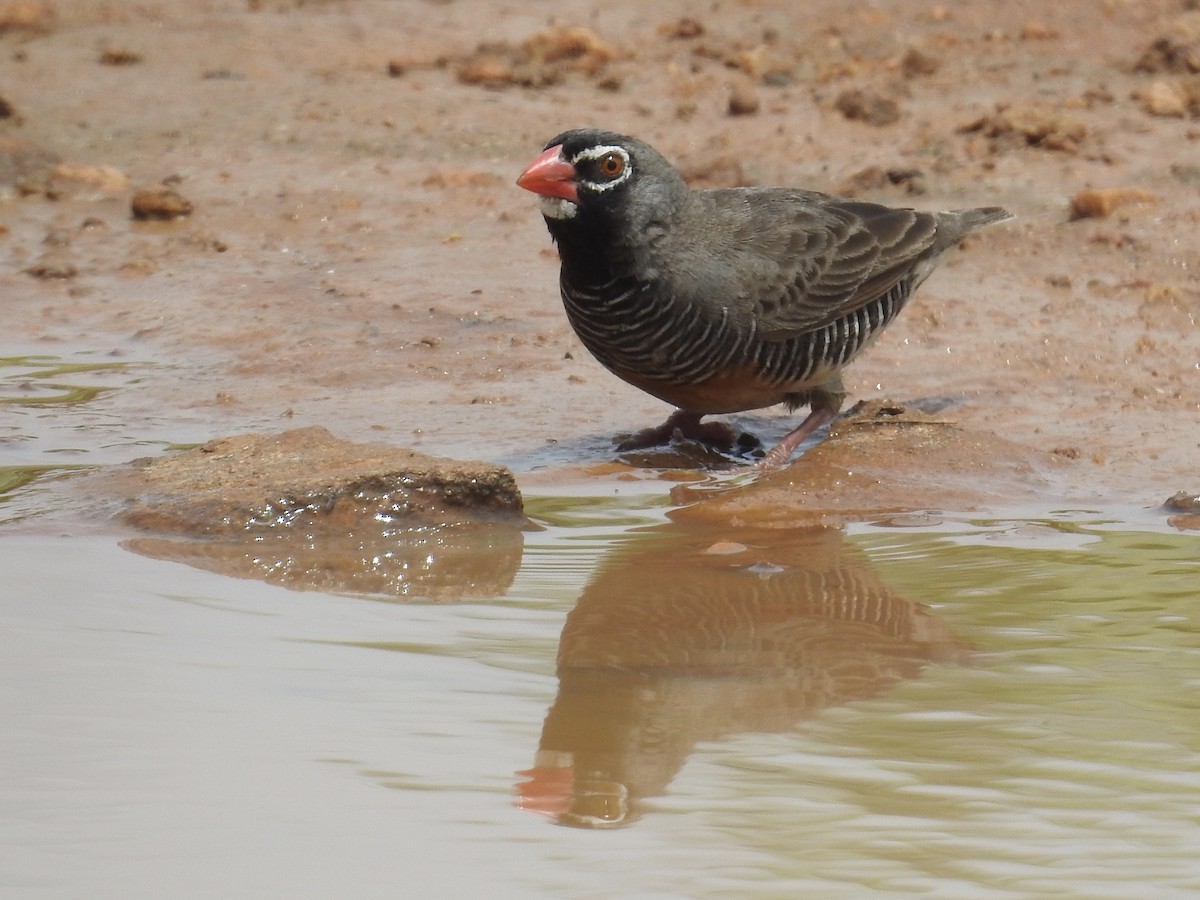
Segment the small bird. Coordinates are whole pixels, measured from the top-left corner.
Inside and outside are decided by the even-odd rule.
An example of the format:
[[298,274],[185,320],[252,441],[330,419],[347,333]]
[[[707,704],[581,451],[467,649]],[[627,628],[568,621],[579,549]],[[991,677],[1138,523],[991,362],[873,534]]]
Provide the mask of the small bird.
[[808,404],[810,415],[765,455],[763,465],[783,464],[807,437],[837,416],[846,396],[840,373],[896,316],[947,250],[975,230],[1013,217],[999,206],[937,213],[895,208],[798,189],[754,188],[692,190],[672,165],[649,145],[632,137],[596,129],[577,129],[555,136],[515,183],[539,196],[541,210],[561,259],[560,290],[569,322],[588,351],[617,377],[678,408],[660,427],[645,429],[619,446],[623,451],[668,442],[675,434],[729,445],[732,431],[719,423],[700,423],[704,415],[758,409],[782,403],[791,411]]

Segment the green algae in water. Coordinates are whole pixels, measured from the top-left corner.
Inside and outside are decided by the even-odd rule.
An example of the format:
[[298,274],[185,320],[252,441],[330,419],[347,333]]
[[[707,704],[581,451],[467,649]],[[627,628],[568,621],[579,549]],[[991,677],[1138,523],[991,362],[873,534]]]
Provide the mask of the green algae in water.
[[40,479],[50,476],[54,477],[72,474],[94,468],[88,465],[25,465],[23,466],[0,466],[0,503],[4,502],[10,494]]
[[122,362],[88,362],[70,363],[51,356],[13,356],[0,358],[0,370],[13,369],[18,371],[0,376],[0,404],[27,407],[48,407],[73,406],[85,404],[115,389],[109,386],[76,384],[66,380],[79,375],[90,375],[103,372],[124,372],[131,364]]

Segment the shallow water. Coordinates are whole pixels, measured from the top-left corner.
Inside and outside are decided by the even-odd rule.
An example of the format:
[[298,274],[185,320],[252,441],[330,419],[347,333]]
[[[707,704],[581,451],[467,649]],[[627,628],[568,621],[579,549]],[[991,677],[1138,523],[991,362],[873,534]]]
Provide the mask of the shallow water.
[[669,520],[666,482],[598,478],[526,500],[542,529],[489,549],[504,574],[486,596],[455,575],[464,548],[413,535],[415,577],[373,596],[302,592],[206,571],[203,551],[154,559],[154,541],[113,532],[91,497],[72,503],[71,471],[152,453],[190,424],[131,412],[123,388],[158,371],[150,362],[121,363],[79,354],[68,360],[30,356],[0,360],[0,395],[10,413],[0,446],[0,634],[0,720],[4,721],[0,810],[0,886],[7,897],[393,896],[419,888],[422,896],[851,897],[1189,897],[1200,891],[1200,728],[1200,540],[1167,527],[1159,510],[1022,510],[976,519],[935,514],[898,516],[844,532],[704,528]]
[[530,511],[547,529],[527,534],[519,570],[506,596],[453,603],[390,602],[285,589],[130,554],[111,536],[0,531],[5,590],[0,608],[4,777],[0,785],[0,881],[11,896],[394,896],[419,886],[423,896],[864,897],[911,893],[939,897],[1185,897],[1200,891],[1200,732],[1196,689],[1200,684],[1200,556],[1196,536],[1171,532],[1149,511],[1064,511],[999,519],[904,519],[915,527],[863,526],[840,533],[700,533],[663,520],[662,497],[617,489],[610,498],[530,498]]

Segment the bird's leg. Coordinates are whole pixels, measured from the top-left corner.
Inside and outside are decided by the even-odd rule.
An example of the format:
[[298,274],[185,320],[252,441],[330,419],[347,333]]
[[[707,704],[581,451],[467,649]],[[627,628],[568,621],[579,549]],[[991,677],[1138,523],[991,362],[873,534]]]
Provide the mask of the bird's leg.
[[805,395],[797,395],[794,399],[802,403],[807,400],[811,408],[809,414],[800,425],[784,436],[757,464],[761,468],[769,468],[785,464],[797,448],[816,431],[835,419],[845,400],[846,394],[840,374],[835,375]]
[[770,468],[785,464],[797,448],[818,429],[836,418],[836,411],[821,407],[815,407],[800,425],[783,437],[757,464],[760,468]]
[[678,434],[681,438],[694,440],[724,450],[732,449],[735,439],[733,428],[722,422],[701,423],[702,414],[680,409],[672,413],[662,425],[642,430],[620,442],[617,446],[618,451],[622,452],[667,444]]

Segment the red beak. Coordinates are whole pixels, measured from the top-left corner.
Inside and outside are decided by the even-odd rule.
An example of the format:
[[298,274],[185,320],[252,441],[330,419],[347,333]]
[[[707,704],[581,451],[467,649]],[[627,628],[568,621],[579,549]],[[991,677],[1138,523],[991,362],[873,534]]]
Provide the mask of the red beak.
[[516,184],[522,188],[543,196],[561,198],[574,202],[578,202],[577,186],[575,180],[577,173],[573,165],[563,158],[561,145],[556,145],[545,150],[518,178]]

